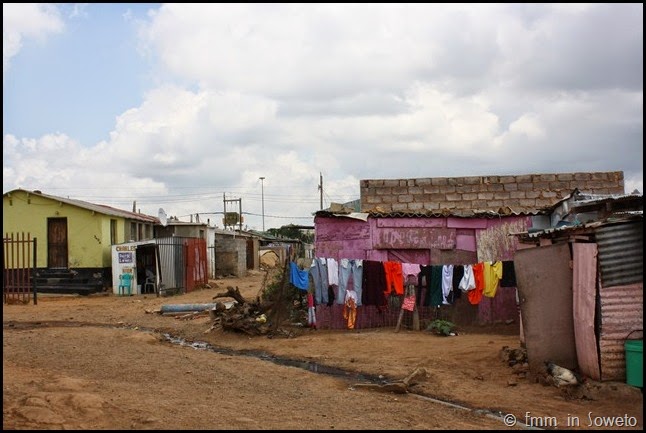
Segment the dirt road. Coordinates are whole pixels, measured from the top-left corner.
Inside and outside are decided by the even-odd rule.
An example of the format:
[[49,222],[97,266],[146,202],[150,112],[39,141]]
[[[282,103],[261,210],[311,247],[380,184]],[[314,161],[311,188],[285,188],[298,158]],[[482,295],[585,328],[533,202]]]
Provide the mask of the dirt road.
[[[628,429],[643,429],[643,397],[640,390],[621,383],[589,383],[574,393],[531,381],[499,359],[502,346],[518,347],[518,336],[506,329],[463,329],[456,337],[441,337],[425,331],[382,329],[360,330],[313,330],[295,327],[293,338],[271,338],[220,331],[207,332],[212,320],[206,316],[187,321],[148,312],[158,310],[163,304],[208,303],[228,286],[238,287],[245,297],[256,297],[262,284],[263,273],[254,273],[243,279],[232,278],[212,281],[213,288],[167,298],[151,296],[40,296],[37,305],[3,305],[3,429],[355,429],[359,430],[414,429],[494,429],[523,428],[522,422],[541,427],[600,429],[623,420]],[[410,384],[407,394],[387,393],[380,385],[366,386],[371,378],[397,383],[419,367],[427,373]],[[512,425],[512,415],[520,423]]]

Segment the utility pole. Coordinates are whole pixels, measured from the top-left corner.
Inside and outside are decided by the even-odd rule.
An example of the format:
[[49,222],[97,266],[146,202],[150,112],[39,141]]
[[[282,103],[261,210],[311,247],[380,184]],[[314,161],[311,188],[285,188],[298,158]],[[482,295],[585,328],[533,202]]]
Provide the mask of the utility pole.
[[324,209],[323,208],[323,179],[321,171],[320,173],[320,183],[318,186],[318,188],[320,192],[320,210]]
[[263,176],[259,178],[261,182],[261,192],[262,212],[262,228],[263,234],[265,231],[265,219],[264,200],[264,181],[265,177]]
[[[223,223],[226,230],[227,225],[234,226],[239,222],[239,230],[242,231],[242,211],[241,198],[237,199],[226,199],[226,193],[223,193],[224,214]],[[227,202],[238,202],[239,210],[237,214],[235,212],[231,213],[233,217],[234,221],[230,221],[230,217],[227,211]]]

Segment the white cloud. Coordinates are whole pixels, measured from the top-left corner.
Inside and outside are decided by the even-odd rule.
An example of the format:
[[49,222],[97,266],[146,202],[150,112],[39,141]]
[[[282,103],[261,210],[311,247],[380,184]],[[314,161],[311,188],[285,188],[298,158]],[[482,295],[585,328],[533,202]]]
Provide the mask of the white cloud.
[[42,41],[50,34],[55,33],[60,33],[64,28],[64,23],[61,18],[58,10],[55,6],[47,4],[29,3],[3,3],[3,77],[9,67],[11,59],[18,54],[23,44],[24,38],[31,38]]
[[[325,175],[325,204],[358,199],[360,179],[625,170],[627,188],[643,188],[643,154],[643,15],[641,6],[595,4],[572,7],[520,4],[373,4],[284,4],[164,4],[142,23],[129,12],[125,17],[140,24],[141,46],[154,65],[150,87],[140,104],[119,114],[108,140],[83,148],[64,133],[18,139],[5,133],[3,155],[12,162],[3,164],[4,186],[46,184],[56,187],[116,188],[105,196],[149,197],[138,202],[155,216],[160,203],[170,215],[209,212],[222,207],[222,195],[244,198],[243,209],[258,215],[261,205],[259,177],[264,177],[266,215],[306,216],[319,208],[319,172]],[[266,218],[268,228],[287,221]]]

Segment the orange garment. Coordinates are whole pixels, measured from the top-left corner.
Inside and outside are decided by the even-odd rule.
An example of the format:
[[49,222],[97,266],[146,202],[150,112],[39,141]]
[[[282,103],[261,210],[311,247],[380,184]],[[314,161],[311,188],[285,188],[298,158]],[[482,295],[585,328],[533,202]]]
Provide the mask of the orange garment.
[[473,265],[472,267],[474,276],[475,284],[475,288],[467,292],[468,299],[471,304],[476,305],[480,303],[482,299],[485,286],[484,271],[484,263],[480,262]]
[[502,263],[500,260],[495,262],[484,262],[484,288],[483,295],[489,297],[494,297],[496,293],[499,286],[499,283],[503,275]]
[[394,261],[387,261],[383,263],[385,274],[387,288],[386,289],[385,294],[388,295],[393,291],[398,295],[404,295],[404,281],[402,269],[402,263]]
[[347,329],[354,329],[356,320],[356,310],[357,310],[355,301],[352,297],[348,297],[344,305],[343,312],[343,316],[347,321]]

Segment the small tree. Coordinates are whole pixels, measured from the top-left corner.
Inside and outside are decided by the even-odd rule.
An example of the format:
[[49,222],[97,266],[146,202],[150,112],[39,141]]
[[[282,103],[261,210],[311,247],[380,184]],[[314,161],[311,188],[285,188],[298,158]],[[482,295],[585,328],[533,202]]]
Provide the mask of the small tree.
[[282,237],[290,239],[299,240],[305,243],[313,243],[314,239],[314,234],[305,232],[300,228],[291,224],[289,225],[283,226],[277,229],[275,228],[268,229],[267,232],[273,236]]

